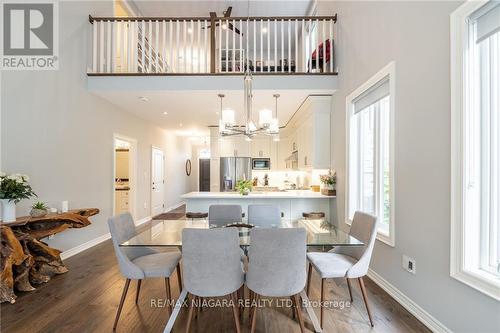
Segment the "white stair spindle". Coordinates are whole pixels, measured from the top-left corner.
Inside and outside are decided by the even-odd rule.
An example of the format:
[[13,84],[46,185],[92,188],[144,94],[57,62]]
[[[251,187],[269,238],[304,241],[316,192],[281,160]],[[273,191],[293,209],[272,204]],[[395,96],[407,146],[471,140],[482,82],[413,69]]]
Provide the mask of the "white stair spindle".
[[305,21],[306,20],[302,19],[301,34],[301,39],[302,43],[301,52],[302,57],[301,66],[303,66],[305,67],[301,69],[304,73],[307,72],[307,67],[306,63],[307,57],[306,58],[307,53],[306,51],[307,47],[306,40],[305,35],[306,37],[305,30]]
[[127,72],[132,72],[133,58],[133,42],[132,25],[133,21],[127,21],[126,25],[127,27],[127,54],[128,64],[127,68]]
[[281,65],[281,72],[284,72],[284,21],[282,18],[281,23],[281,61],[280,59]]
[[312,58],[314,46],[313,35],[313,21],[311,20],[309,20],[309,31],[308,29],[309,37],[309,46],[308,50],[309,64],[309,72],[313,73],[312,62]]
[[291,25],[292,21],[291,20],[287,20],[288,30],[288,63],[287,61],[288,67],[288,71],[290,74],[291,70]]
[[322,38],[321,42],[323,45],[323,55],[322,72],[326,72],[326,44],[327,44],[326,40],[325,23],[326,23],[324,19],[322,22]]
[[107,21],[106,24],[107,35],[106,42],[106,71],[109,73],[113,72],[112,67],[112,27],[113,25],[111,21]]
[[[204,31],[204,46],[205,58],[204,56],[205,62],[205,73],[209,73],[210,71],[210,67],[209,69],[210,63],[210,54],[208,44],[208,28],[205,28]],[[208,21],[205,20],[204,23],[204,27],[207,27],[208,25]]]
[[155,33],[154,40],[154,49],[152,54],[151,55],[153,58],[155,62],[155,72],[158,73],[159,71],[159,56],[158,52],[159,48],[159,24],[158,20],[156,20],[154,26],[154,35]]
[[104,72],[104,28],[104,24],[103,20],[98,22],[99,26],[99,72],[102,73]]
[[260,71],[263,72],[264,63],[263,52],[263,30],[262,32],[263,26],[263,21],[261,18],[260,23],[260,56],[261,66]]
[[191,33],[189,34],[190,36],[189,48],[188,50],[190,54],[190,67],[189,71],[190,73],[194,73],[194,29],[194,22],[192,19],[190,22],[190,29]]
[[319,70],[319,62],[320,54],[319,47],[320,43],[319,32],[320,28],[319,25],[319,21],[320,20],[316,19],[316,56],[316,60],[315,67],[316,71]]
[[253,23],[253,67],[255,72],[257,71],[256,66],[257,63],[256,58],[256,29],[257,31],[256,25],[256,21],[254,18]]
[[116,21],[117,35],[116,33],[117,55],[117,60],[116,67],[117,71],[122,72],[123,70],[123,57],[124,59],[123,53],[122,40],[123,42],[122,33],[122,22],[120,21]]
[[218,72],[221,73],[222,71],[222,34],[223,30],[222,25],[222,20],[219,19],[219,56],[218,62],[219,64]]
[[153,59],[152,55],[153,51],[152,40],[153,36],[152,35],[152,20],[148,21],[148,36],[147,40],[148,44],[148,52],[147,56],[149,61],[149,72],[153,72]]
[[200,73],[201,71],[202,54],[201,39],[201,35],[202,31],[201,26],[201,22],[199,19],[197,22],[197,42],[196,46],[197,52],[197,72]]
[[274,72],[277,73],[278,71],[278,59],[277,50],[277,46],[278,30],[277,19],[274,19]]
[[239,71],[242,72],[244,71],[244,55],[242,54],[243,50],[243,37],[242,39],[243,27],[242,21],[240,18],[239,23],[239,28],[240,32],[239,37],[239,48],[238,52],[239,56],[238,63],[239,61]]
[[163,65],[163,72],[167,73],[166,72],[168,71],[167,54],[167,44],[166,25],[166,21],[164,20],[161,21],[162,30],[162,34],[161,43],[163,47],[162,49]]
[[97,72],[97,55],[98,51],[97,48],[98,42],[97,37],[98,21],[94,20],[92,26],[92,72],[95,73]]
[[229,28],[229,20],[226,20],[225,23],[226,27],[225,32],[225,59],[226,63],[225,70],[227,73],[229,70],[229,33],[230,29]]
[[132,49],[134,54],[133,57],[133,67],[132,72],[136,73],[137,72],[138,72],[138,28],[138,22],[133,20],[132,24],[133,30],[133,42]]
[[295,57],[294,61],[295,65],[294,72],[298,72],[298,58],[299,60],[298,53],[298,26],[299,22],[296,18],[294,24],[294,28],[295,46]]
[[333,74],[333,50],[334,52],[333,46],[334,48],[333,41],[333,21],[331,18],[329,21],[329,35],[330,53],[330,58],[329,69]]
[[146,71],[145,60],[145,43],[146,25],[144,20],[142,21],[141,22],[141,33],[140,31],[141,39],[141,69],[142,73],[148,72]]
[[270,53],[271,55],[270,46],[270,42],[271,34],[270,25],[270,21],[271,20],[267,19],[267,70],[269,73],[271,69],[270,62]]
[[184,20],[183,23],[183,58],[182,56],[183,62],[183,67],[182,71],[183,73],[187,73],[187,28],[187,20]]

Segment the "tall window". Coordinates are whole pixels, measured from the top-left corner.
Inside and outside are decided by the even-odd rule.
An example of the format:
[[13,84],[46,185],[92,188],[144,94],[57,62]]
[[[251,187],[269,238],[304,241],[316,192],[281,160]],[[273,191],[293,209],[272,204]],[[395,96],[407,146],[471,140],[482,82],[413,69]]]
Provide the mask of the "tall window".
[[453,147],[452,164],[452,189],[453,193],[452,208],[452,254],[451,275],[500,300],[500,230],[499,226],[500,214],[500,4],[491,1],[485,5],[461,6],[454,15],[455,27],[452,32],[452,42],[455,37],[455,56],[461,61],[456,61],[453,69],[455,73],[453,95],[454,100],[452,138]]
[[347,98],[348,118],[348,157],[347,224],[351,221],[355,211],[362,211],[378,217],[378,238],[394,246],[393,208],[393,197],[392,138],[393,124],[391,116],[393,112],[391,89],[392,74],[394,70],[394,65],[390,64]]

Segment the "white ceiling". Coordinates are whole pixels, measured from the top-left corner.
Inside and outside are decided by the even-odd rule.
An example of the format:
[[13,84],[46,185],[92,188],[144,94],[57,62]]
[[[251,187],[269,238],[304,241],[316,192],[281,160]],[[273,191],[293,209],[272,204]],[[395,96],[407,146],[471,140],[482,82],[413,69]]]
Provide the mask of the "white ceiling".
[[[140,11],[143,16],[160,16],[175,17],[182,16],[209,17],[209,12],[214,11],[221,17],[228,6],[233,6],[231,16],[234,17],[248,16],[248,1],[217,1],[213,0],[197,1],[188,0],[180,1],[171,1],[169,0],[157,1],[129,0],[128,2],[133,2]],[[301,16],[306,15],[312,0],[304,1],[300,0],[276,1],[252,0],[250,3],[250,16]]]
[[[150,121],[167,130],[174,130],[178,135],[187,136],[207,136],[209,132],[208,126],[218,124],[220,101],[217,94],[222,93],[226,95],[223,102],[223,107],[236,110],[238,124],[243,124],[246,118],[243,109],[243,90],[224,91],[206,90],[178,90],[176,91],[138,91],[134,92],[126,91],[94,91],[100,96],[121,108],[142,118]],[[282,96],[278,99],[278,115],[281,126],[285,125],[306,98],[310,95],[332,94],[332,91],[320,90],[255,90],[253,104],[253,119],[258,122],[258,111],[262,109],[274,110],[274,101],[273,94],[278,93]],[[147,101],[143,101],[142,97],[146,97]],[[164,112],[169,113],[164,116]]]

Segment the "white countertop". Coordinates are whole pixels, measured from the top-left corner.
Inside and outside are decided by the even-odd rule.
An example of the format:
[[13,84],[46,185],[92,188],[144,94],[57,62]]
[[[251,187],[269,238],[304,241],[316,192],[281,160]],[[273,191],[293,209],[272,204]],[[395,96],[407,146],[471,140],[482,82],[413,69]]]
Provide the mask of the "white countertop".
[[330,196],[322,195],[321,193],[308,190],[292,190],[284,192],[252,192],[246,196],[241,195],[237,192],[190,192],[185,194],[180,197],[186,199],[255,199],[259,198],[282,199],[332,199],[336,196]]

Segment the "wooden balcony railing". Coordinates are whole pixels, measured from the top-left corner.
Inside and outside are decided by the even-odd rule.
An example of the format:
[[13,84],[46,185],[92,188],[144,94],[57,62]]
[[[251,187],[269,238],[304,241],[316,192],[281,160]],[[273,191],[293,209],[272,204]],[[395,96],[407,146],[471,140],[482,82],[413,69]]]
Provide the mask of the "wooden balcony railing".
[[115,75],[232,74],[243,73],[249,67],[254,74],[336,74],[335,67],[334,47],[336,15],[332,16],[296,17],[228,17],[214,18],[192,17],[178,18],[156,17],[88,17],[92,27],[92,57],[88,75]]

